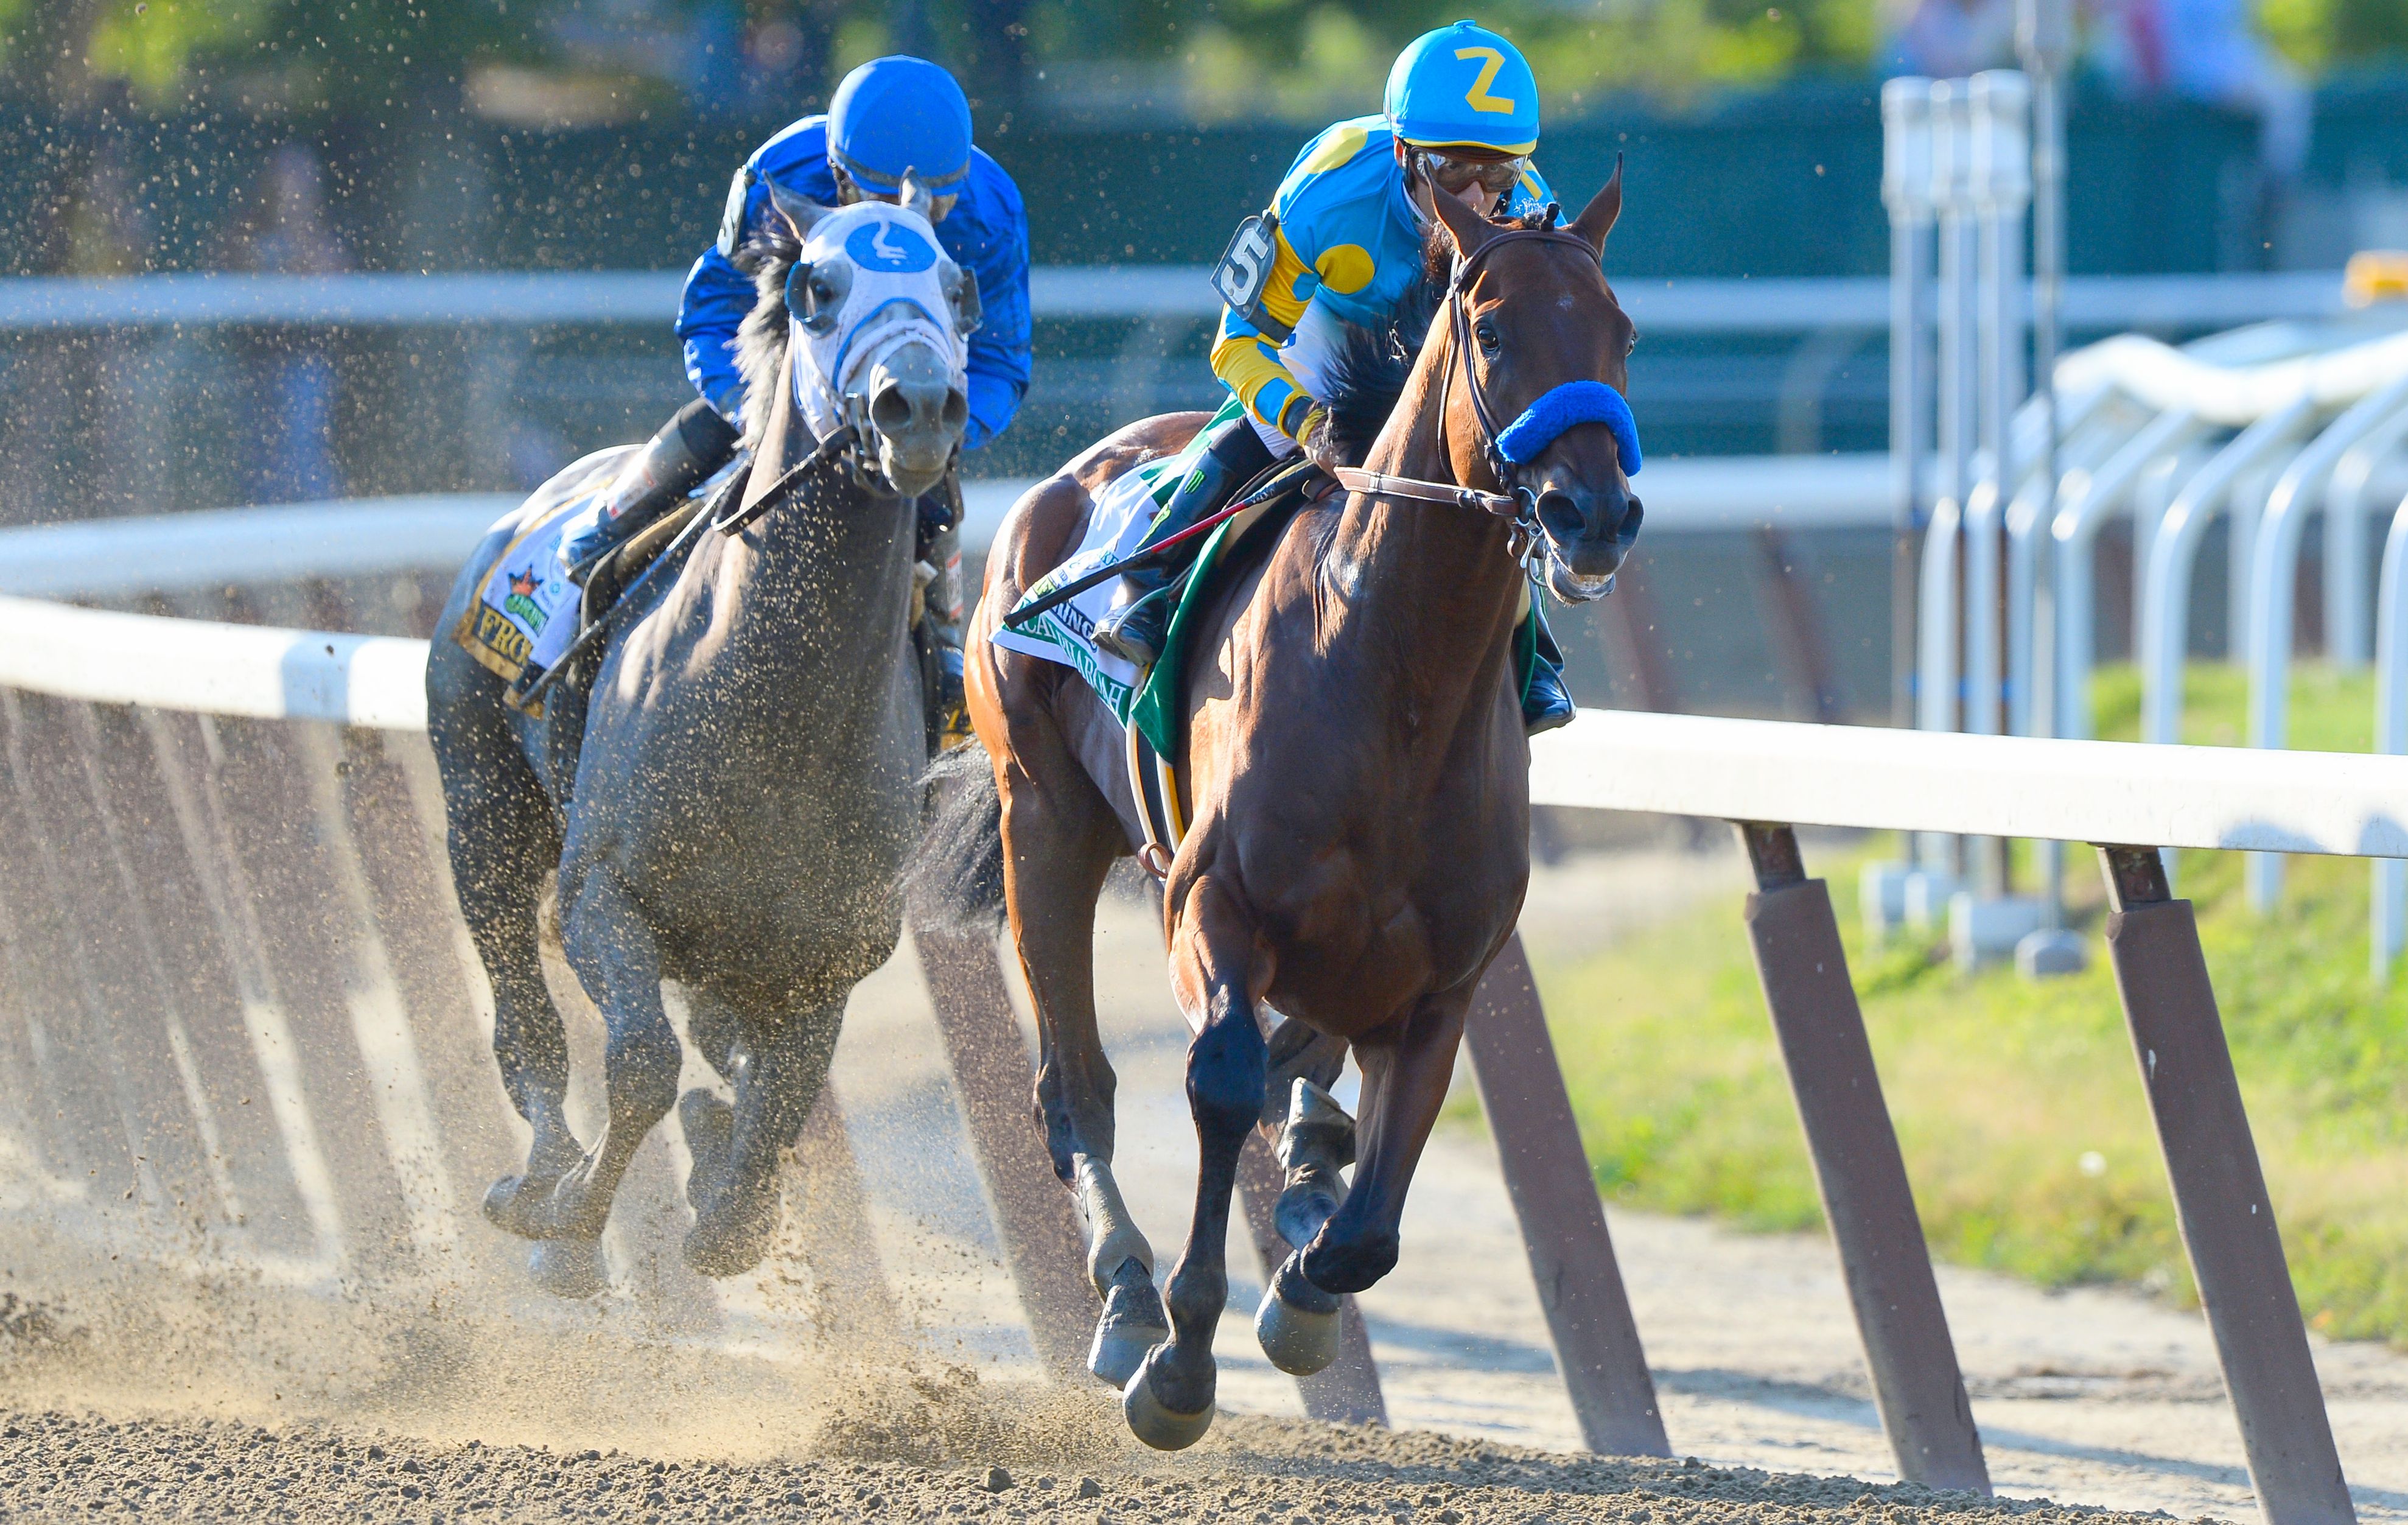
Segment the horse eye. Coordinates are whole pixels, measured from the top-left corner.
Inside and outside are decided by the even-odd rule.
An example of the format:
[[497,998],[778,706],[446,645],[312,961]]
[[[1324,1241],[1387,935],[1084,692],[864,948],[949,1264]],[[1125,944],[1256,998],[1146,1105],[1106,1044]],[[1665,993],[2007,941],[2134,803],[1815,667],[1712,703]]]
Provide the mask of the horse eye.
[[1484,321],[1475,326],[1475,337],[1484,352],[1493,355],[1498,350],[1500,342],[1495,327],[1489,322]]
[[1626,347],[1626,355],[1635,352],[1640,337],[1634,332],[1628,340]]

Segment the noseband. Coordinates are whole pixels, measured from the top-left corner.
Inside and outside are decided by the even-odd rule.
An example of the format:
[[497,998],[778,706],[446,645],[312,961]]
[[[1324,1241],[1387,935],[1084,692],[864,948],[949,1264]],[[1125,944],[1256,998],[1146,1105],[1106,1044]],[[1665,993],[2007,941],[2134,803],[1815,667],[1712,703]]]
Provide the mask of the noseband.
[[[1635,423],[1626,399],[1607,382],[1584,380],[1561,383],[1541,396],[1510,424],[1498,429],[1469,353],[1469,291],[1479,270],[1495,250],[1512,240],[1543,241],[1571,246],[1592,260],[1596,252],[1584,237],[1564,229],[1500,229],[1457,264],[1447,293],[1451,342],[1440,390],[1442,397],[1452,393],[1454,370],[1460,358],[1483,454],[1498,482],[1511,483],[1515,468],[1534,457],[1571,425],[1588,422],[1605,423],[1613,431],[1627,476],[1640,470],[1641,457]],[[1452,505],[1483,511],[1512,523],[1513,554],[1518,561],[1544,539],[1533,494],[1524,487],[1506,493],[1490,493],[1457,484],[1395,476],[1342,466],[1332,473],[1349,492]]]

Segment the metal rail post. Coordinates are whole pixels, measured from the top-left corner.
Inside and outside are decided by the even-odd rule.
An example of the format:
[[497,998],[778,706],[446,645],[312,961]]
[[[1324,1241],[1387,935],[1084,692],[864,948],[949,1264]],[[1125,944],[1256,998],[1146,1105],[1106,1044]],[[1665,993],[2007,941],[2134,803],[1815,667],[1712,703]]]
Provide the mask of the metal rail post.
[[1069,1195],[1054,1177],[1029,1117],[1032,1068],[1005,989],[1002,966],[991,941],[914,928],[913,938],[982,1176],[993,1203],[1008,1262],[1041,1362],[1056,1381],[1082,1383],[1088,1337],[1097,1304],[1083,1270],[1084,1247]]
[[2356,1519],[2202,953],[2190,901],[2172,899],[2159,851],[2152,846],[2100,846],[2112,907],[2105,937],[2172,1186],[2181,1230],[2235,1411],[2257,1498],[2269,1525],[2346,1525]]
[[1671,1453],[1593,1176],[1583,1145],[1518,932],[1499,954],[1474,997],[1465,1031],[1475,1084],[1500,1157],[1504,1180],[1516,1215],[1562,1376],[1586,1446],[1602,1454],[1668,1456]]
[[1759,973],[1865,1349],[1875,1399],[1902,1478],[1934,1487],[1990,1492],[1986,1467],[1909,1184],[1845,962],[1825,882],[1807,878],[1794,832],[1787,825],[1736,823],[1757,885],[1745,912]]
[[1928,397],[1930,390],[1931,240],[1929,80],[1912,77],[1885,81],[1881,99],[1885,134],[1883,194],[1891,224],[1890,440],[1893,507],[1892,603],[1893,725],[1902,728],[1914,725],[1914,643],[1917,583],[1914,540],[1924,525],[1928,506],[1925,494],[1930,449]]

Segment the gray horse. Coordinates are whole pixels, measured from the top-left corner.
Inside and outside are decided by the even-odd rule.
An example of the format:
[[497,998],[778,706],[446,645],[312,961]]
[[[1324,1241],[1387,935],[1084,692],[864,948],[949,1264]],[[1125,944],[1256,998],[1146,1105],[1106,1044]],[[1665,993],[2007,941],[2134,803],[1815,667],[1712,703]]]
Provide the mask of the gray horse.
[[[540,721],[505,708],[502,683],[449,638],[437,640],[428,669],[429,730],[448,802],[450,855],[464,914],[494,990],[494,1049],[508,1097],[534,1131],[524,1172],[494,1183],[483,1209],[498,1227],[537,1241],[538,1279],[569,1296],[600,1289],[598,1237],[634,1149],[677,1101],[682,1049],[662,1004],[665,977],[688,991],[693,1041],[735,1091],[733,1107],[698,1088],[679,1104],[693,1163],[687,1259],[706,1275],[733,1275],[760,1262],[778,1216],[780,1150],[793,1143],[825,1078],[850,989],[889,957],[900,935],[896,876],[918,826],[926,754],[919,663],[907,626],[914,603],[915,496],[935,487],[953,456],[967,414],[961,358],[976,315],[976,287],[940,251],[909,184],[903,204],[823,208],[777,189],[785,229],[752,250],[760,299],[738,341],[748,388],[746,508],[814,449],[814,433],[851,424],[860,441],[852,456],[812,470],[803,489],[731,537],[704,528],[686,562],[634,590],[584,701],[555,699]],[[589,1151],[565,1117],[568,1048],[538,964],[538,909],[547,874],[557,869],[561,944],[607,1023],[607,1124]],[[606,480],[624,452],[580,463],[490,534],[459,577],[437,628],[449,637],[519,526],[582,483]]]

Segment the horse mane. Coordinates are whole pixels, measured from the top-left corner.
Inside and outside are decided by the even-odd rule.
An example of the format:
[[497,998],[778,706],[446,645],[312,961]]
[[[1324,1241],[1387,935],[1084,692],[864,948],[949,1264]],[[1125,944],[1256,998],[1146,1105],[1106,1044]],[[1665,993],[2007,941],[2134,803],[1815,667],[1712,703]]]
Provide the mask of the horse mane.
[[[1345,463],[1360,466],[1397,407],[1451,281],[1455,248],[1442,223],[1433,221],[1423,247],[1420,275],[1385,323],[1368,326],[1341,323],[1339,337],[1323,368],[1324,404],[1331,412],[1330,438]],[[1546,209],[1504,221],[1503,226],[1536,229],[1551,225],[1557,215],[1552,204]]]
[[755,306],[740,324],[735,346],[738,371],[746,386],[741,423],[743,447],[756,447],[767,427],[790,339],[783,289],[790,272],[801,254],[802,245],[779,219],[771,218],[732,257],[737,269],[752,275],[757,294]]

